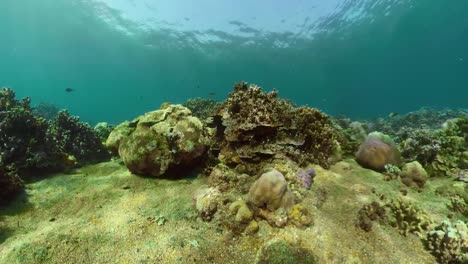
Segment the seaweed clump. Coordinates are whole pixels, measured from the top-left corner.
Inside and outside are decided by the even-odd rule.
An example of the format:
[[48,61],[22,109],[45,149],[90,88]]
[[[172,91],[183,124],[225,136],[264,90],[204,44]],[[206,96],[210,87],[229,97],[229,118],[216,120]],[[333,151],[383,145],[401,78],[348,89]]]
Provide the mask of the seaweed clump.
[[307,107],[297,107],[289,101],[277,97],[278,92],[274,90],[268,93],[262,91],[261,87],[254,85],[247,86],[246,82],[235,84],[233,91],[226,101],[222,103],[215,113],[213,123],[217,129],[216,132],[215,143],[212,148],[220,154],[216,156],[224,163],[233,166],[241,164],[258,164],[276,157],[286,157],[300,164],[315,163],[327,168],[330,164],[330,158],[337,146],[335,129],[329,117],[316,109]]

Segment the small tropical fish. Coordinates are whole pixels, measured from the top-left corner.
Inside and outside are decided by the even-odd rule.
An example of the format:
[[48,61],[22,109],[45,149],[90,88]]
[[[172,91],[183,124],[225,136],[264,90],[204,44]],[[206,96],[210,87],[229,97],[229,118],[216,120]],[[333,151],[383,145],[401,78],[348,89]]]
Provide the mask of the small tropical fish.
[[69,87],[68,87],[64,90],[67,92],[72,92],[75,90],[73,89]]
[[209,95],[210,96],[214,96],[217,95],[213,92],[210,92]]
[[391,118],[396,117],[394,116],[398,116],[398,113],[394,112],[390,112],[392,113],[389,113],[388,117]]

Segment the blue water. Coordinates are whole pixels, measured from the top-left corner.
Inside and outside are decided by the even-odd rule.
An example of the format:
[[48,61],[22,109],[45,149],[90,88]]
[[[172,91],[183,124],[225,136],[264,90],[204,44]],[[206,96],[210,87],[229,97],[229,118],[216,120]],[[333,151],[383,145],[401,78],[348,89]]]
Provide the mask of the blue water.
[[[298,103],[320,108],[329,114],[363,118],[385,115],[389,112],[407,112],[424,106],[468,108],[468,0],[451,0],[450,4],[436,0],[417,1],[367,0],[256,1],[240,0],[235,2],[207,0],[190,1],[174,0],[157,1],[153,0],[1,0],[0,7],[0,85],[13,88],[19,97],[32,96],[33,103],[48,102],[69,110],[89,122],[107,121],[117,123],[158,107],[163,102],[181,103],[190,97],[214,95],[220,101],[229,93],[234,82],[245,81],[257,84],[267,90],[278,88],[281,96],[289,98]],[[67,87],[73,88],[75,92],[64,92]]]

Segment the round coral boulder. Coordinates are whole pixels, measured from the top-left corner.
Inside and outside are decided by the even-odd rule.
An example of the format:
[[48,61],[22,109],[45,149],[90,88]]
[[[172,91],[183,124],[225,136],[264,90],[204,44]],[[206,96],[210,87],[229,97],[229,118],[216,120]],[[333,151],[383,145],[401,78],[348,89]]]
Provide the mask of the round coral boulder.
[[403,166],[401,174],[400,173],[401,180],[406,186],[411,187],[419,187],[419,188],[423,187],[425,183],[429,177],[428,174],[421,164],[417,161],[412,161],[414,162],[407,163]]
[[188,169],[197,163],[207,150],[207,139],[205,131],[201,121],[197,118],[192,116],[190,110],[180,105],[169,105],[162,109],[147,113],[131,122],[136,124],[135,130],[126,137],[120,143],[118,151],[120,156],[127,167],[132,173],[159,177],[165,174],[172,169]]
[[249,200],[252,204],[258,207],[266,207],[269,211],[274,211],[279,208],[288,208],[292,206],[294,202],[294,197],[290,192],[287,187],[287,182],[284,177],[282,173],[276,170],[273,170],[263,174],[251,187],[248,194]]
[[400,154],[394,142],[390,137],[378,132],[374,132],[369,134],[365,141],[360,146],[356,154],[356,159],[359,164],[363,167],[378,171],[383,171],[386,164],[390,164],[398,166],[401,162]]

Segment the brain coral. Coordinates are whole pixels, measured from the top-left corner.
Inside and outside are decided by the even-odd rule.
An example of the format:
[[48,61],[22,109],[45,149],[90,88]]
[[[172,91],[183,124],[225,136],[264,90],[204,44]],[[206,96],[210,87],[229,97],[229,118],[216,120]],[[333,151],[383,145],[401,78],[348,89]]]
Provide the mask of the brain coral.
[[370,133],[365,142],[361,144],[356,154],[356,159],[360,165],[367,168],[378,171],[382,171],[385,169],[385,165],[390,164],[395,165],[399,165],[401,161],[399,152],[392,140],[386,136],[382,134],[378,133]]

